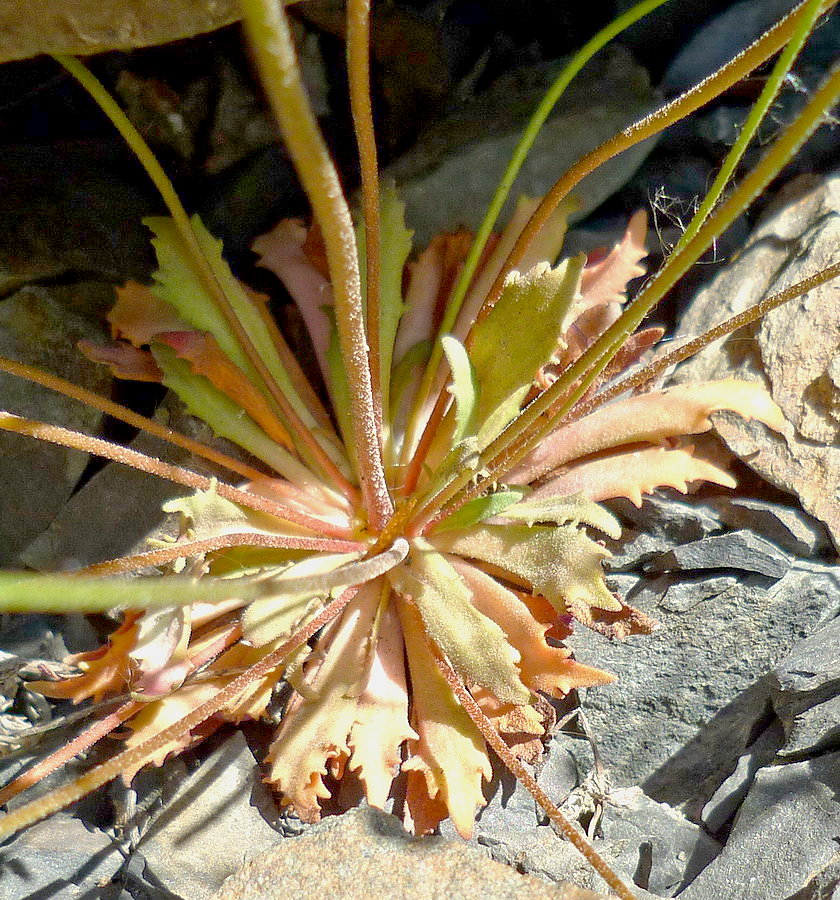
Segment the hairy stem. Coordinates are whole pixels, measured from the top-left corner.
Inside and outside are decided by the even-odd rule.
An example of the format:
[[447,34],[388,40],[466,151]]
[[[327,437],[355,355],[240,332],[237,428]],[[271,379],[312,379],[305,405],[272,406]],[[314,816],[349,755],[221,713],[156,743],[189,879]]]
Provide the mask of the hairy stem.
[[176,560],[241,546],[275,549],[302,549],[317,552],[343,553],[356,552],[366,549],[364,544],[352,541],[299,537],[286,537],[254,532],[225,534],[202,540],[182,542],[173,546],[118,558],[95,564],[73,571],[71,576],[105,576],[126,573],[149,567],[160,566]]
[[116,444],[67,429],[0,412],[0,429],[28,436],[69,448],[99,456],[193,489],[206,491],[215,489],[219,496],[244,507],[266,513],[310,529],[322,535],[344,539],[352,536],[348,529],[307,515],[296,510],[172,464],[168,463]]
[[216,450],[136,413],[121,405],[76,385],[67,380],[30,366],[0,356],[0,370],[40,385],[99,410],[114,418],[227,469],[250,480],[265,478],[265,473]]
[[369,364],[374,410],[381,443],[383,408],[380,335],[380,221],[378,163],[370,91],[369,36],[370,0],[349,0],[347,7],[347,53],[350,100],[355,132],[358,146],[361,175],[365,236],[365,296],[366,334],[369,351]]
[[781,88],[797,56],[822,12],[823,0],[808,0],[802,14],[796,24],[790,40],[781,53],[758,99],[753,105],[747,118],[743,124],[736,140],[727,155],[712,185],[675,248],[679,251],[691,240],[708,217],[733,175],[749,144]]
[[356,244],[350,214],[333,164],[307,100],[296,58],[288,21],[282,6],[274,0],[241,0],[245,27],[262,79],[266,93],[323,235],[334,295],[336,323],[349,388],[352,426],[358,456],[360,481],[371,528],[380,531],[394,510],[386,485],[373,398]]
[[[675,122],[681,120],[718,96],[747,75],[784,46],[790,39],[797,25],[808,12],[809,0],[804,0],[795,9],[746,49],[702,82],[650,115],[630,126],[585,156],[565,173],[550,189],[517,240],[488,294],[487,299],[476,320],[482,321],[499,298],[508,274],[519,264],[531,242],[559,204],[584,177],[624,150],[660,132]],[[823,0],[822,11],[833,7],[837,0]]]
[[607,864],[587,840],[561,812],[519,760],[513,754],[493,724],[460,681],[456,673],[436,648],[430,645],[437,664],[443,676],[474,724],[505,766],[530,793],[552,822],[575,847],[615,894],[623,900],[635,900],[634,896],[619,877]]

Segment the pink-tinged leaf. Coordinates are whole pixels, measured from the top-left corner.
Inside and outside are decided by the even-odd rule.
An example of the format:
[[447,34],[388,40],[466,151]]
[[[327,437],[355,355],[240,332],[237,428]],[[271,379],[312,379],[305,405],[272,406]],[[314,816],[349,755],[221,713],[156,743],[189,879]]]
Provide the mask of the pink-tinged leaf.
[[164,696],[180,686],[186,676],[193,668],[187,657],[186,651],[191,632],[190,613],[188,607],[177,607],[145,612],[138,621],[138,635],[134,646],[129,656],[132,670],[131,681],[132,692],[148,699]]
[[639,210],[631,218],[621,242],[600,260],[587,264],[582,273],[581,286],[581,293],[587,307],[599,306],[613,302],[623,302],[629,281],[645,274],[646,268],[638,263],[648,255],[645,243],[647,228],[647,216],[644,210]]
[[561,699],[573,689],[608,683],[615,679],[610,674],[576,663],[571,657],[571,651],[565,648],[550,647],[544,639],[549,626],[538,622],[518,596],[481,570],[455,557],[447,557],[471,591],[476,608],[485,615],[497,622],[522,658],[519,664],[522,680],[530,689],[543,691]]
[[126,340],[136,347],[148,345],[160,332],[190,330],[190,325],[178,315],[168,303],[156,296],[149,287],[133,282],[128,282],[125,286],[116,289],[117,300],[107,317],[110,323],[113,337]]
[[312,262],[305,249],[307,230],[298,220],[282,220],[271,230],[254,241],[252,248],[260,257],[258,264],[272,272],[281,280],[298,307],[306,325],[322,373],[325,378],[329,377],[327,358],[331,329],[330,320],[323,308],[333,306],[332,289],[327,278]]
[[702,433],[712,428],[710,413],[720,410],[732,410],[748,420],[755,419],[780,432],[786,423],[783,414],[766,389],[760,384],[731,378],[719,381],[675,386],[667,390],[635,396],[602,406],[589,415],[557,429],[538,445],[504,480],[511,484],[528,484],[576,459],[628,444],[648,443],[661,444],[674,437]]
[[405,650],[394,601],[388,605],[381,619],[378,638],[366,686],[358,698],[356,716],[348,742],[352,752],[348,767],[357,772],[364,786],[367,800],[372,807],[384,808],[394,779],[399,769],[402,745],[409,739],[417,740],[418,736],[408,724],[408,697],[405,666]]
[[436,235],[415,261],[407,265],[409,276],[405,302],[406,308],[399,325],[394,352],[394,359],[397,363],[412,346],[434,336],[440,321],[444,303],[450,292],[459,273],[472,239],[471,233],[464,231]]
[[150,352],[134,347],[123,341],[104,344],[98,344],[88,340],[80,340],[77,345],[84,356],[93,362],[108,366],[115,377],[128,380],[157,383],[161,383],[162,373]]
[[351,752],[348,739],[355,721],[359,689],[367,680],[370,662],[370,637],[380,597],[381,583],[372,582],[362,587],[338,620],[328,626],[320,638],[313,653],[314,671],[303,670],[304,685],[298,685],[307,695],[291,702],[266,758],[271,766],[266,780],[276,785],[301,819],[308,822],[318,821],[321,815],[320,802],[331,795],[323,780],[329,771],[343,767]]
[[206,333],[194,331],[159,333],[155,339],[174,350],[177,356],[189,362],[194,373],[206,377],[211,383],[250,415],[270,438],[288,449],[292,449],[292,442],[288,433],[278,422],[266,400],[245,375],[223,352],[213,337]]
[[737,484],[731,475],[713,463],[693,455],[694,445],[676,448],[652,447],[627,451],[572,465],[534,491],[529,497],[534,500],[579,493],[596,502],[624,496],[637,506],[641,506],[643,495],[650,494],[659,487],[670,487],[687,494],[690,483],[704,481],[731,488]]
[[422,619],[413,604],[399,600],[398,610],[405,640],[412,686],[412,723],[419,739],[409,742],[409,757],[402,767],[409,774],[406,800],[408,825],[418,834],[429,833],[448,814],[459,834],[467,840],[472,834],[476,808],[485,804],[481,782],[491,777],[492,771],[481,734],[456,699],[441,673],[427,644]]

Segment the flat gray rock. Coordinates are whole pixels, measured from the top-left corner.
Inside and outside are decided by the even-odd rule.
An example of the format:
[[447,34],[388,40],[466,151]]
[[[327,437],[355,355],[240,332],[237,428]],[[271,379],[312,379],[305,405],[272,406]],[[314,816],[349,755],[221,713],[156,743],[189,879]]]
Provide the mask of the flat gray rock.
[[261,782],[259,769],[242,732],[236,732],[223,742],[180,786],[176,795],[153,820],[144,832],[138,848],[146,861],[145,878],[188,900],[204,900],[218,890],[224,880],[249,859],[282,839],[259,812],[260,808],[273,812],[272,792]]
[[52,900],[78,900],[83,897],[102,897],[106,887],[123,863],[123,857],[117,845],[101,832],[87,830],[80,820],[60,812],[46,821],[37,824],[23,832],[12,843],[0,848],[0,900],[19,900],[41,898]]
[[616,683],[583,692],[583,706],[603,759],[616,783],[639,784],[655,799],[682,808],[692,819],[728,775],[771,713],[769,672],[805,637],[838,611],[837,566],[793,567],[771,587],[763,576],[740,576],[737,581],[723,579],[720,592],[709,594],[697,578],[695,592],[671,593],[681,580],[670,575],[638,580],[636,588],[625,595],[627,601],[662,623],[659,630],[648,636],[634,636],[612,644],[580,627],[569,641],[579,660],[618,675]]
[[[607,900],[601,895],[569,885],[553,885],[488,859],[484,852],[461,841],[450,841],[439,837],[413,838],[406,833],[396,817],[364,806],[337,817],[328,818],[300,837],[285,839],[270,850],[257,856],[226,882],[212,900],[308,900],[314,896],[359,900],[381,897],[409,900],[415,898],[481,898],[500,900]],[[562,841],[552,834],[554,842]]]
[[714,499],[714,505],[724,523],[733,528],[748,528],[758,533],[786,551],[800,557],[815,557],[831,549],[830,538],[822,523],[795,507],[753,498],[722,496]]
[[816,872],[835,858],[837,851],[837,836],[840,831],[840,752],[807,761],[761,769],[738,814],[725,849],[680,896],[682,900],[777,900],[791,897],[811,882]]
[[836,618],[797,645],[773,672],[771,686],[774,707],[785,727],[787,739],[780,756],[798,758],[834,747],[840,742],[840,618]]
[[651,560],[646,567],[649,572],[694,571],[714,569],[729,569],[761,575],[771,578],[781,578],[789,568],[790,558],[775,545],[748,530],[739,530],[720,535],[715,535],[681,545]]

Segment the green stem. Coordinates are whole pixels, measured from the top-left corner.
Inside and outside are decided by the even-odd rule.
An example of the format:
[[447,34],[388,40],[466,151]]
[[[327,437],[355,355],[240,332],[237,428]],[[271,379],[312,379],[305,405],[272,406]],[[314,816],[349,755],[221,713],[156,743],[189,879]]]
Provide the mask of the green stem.
[[733,175],[748,146],[780,90],[789,71],[822,11],[823,0],[809,0],[797,23],[790,41],[780,55],[758,99],[753,105],[735,142],[728,153],[712,185],[676,246],[674,250],[680,250],[691,240],[708,217]]
[[471,245],[463,267],[452,293],[432,349],[432,354],[416,396],[404,445],[411,448],[416,443],[419,430],[418,413],[432,389],[442,358],[440,337],[451,332],[476,271],[485,247],[517,176],[544,123],[570,83],[595,54],[626,29],[669,0],[643,0],[615,19],[595,35],[578,51],[561,71],[532,114],[509,161]]
[[220,311],[246,356],[262,380],[270,398],[281,412],[290,426],[321,468],[350,499],[355,495],[355,489],[347,480],[308,428],[291,401],[282,391],[242,325],[202,250],[188,215],[168,178],[153,153],[135,127],[98,79],[78,60],[70,56],[56,55],[55,59],[80,83],[105,113],[134,153],[158,190],[171,216],[180,236],[183,248],[195,273]]
[[274,0],[241,0],[245,29],[261,74],[263,86],[323,236],[335,302],[336,325],[349,389],[353,434],[358,454],[360,480],[370,524],[374,530],[380,530],[393,512],[384,473],[372,391],[356,243],[349,211],[336,171],[307,100],[298,65],[288,21],[282,6]]

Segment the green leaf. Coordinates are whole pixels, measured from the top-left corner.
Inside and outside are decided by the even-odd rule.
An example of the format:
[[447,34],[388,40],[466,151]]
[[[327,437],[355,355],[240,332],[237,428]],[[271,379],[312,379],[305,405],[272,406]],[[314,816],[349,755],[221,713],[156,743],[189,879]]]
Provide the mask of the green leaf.
[[464,532],[444,532],[434,536],[434,544],[437,549],[489,563],[528,581],[536,592],[547,598],[559,612],[566,613],[568,607],[581,604],[608,610],[621,610],[621,605],[605,585],[602,561],[611,555],[606,549],[591,539],[576,526],[481,525]]
[[455,408],[455,429],[451,439],[453,444],[460,442],[464,436],[471,433],[480,390],[475,373],[465,347],[452,335],[445,335],[440,339],[451,371],[451,385],[450,390],[454,398]]
[[[155,235],[152,243],[156,251],[159,269],[154,274],[155,282],[154,293],[169,304],[187,321],[200,331],[207,331],[213,335],[224,353],[258,386],[262,382],[216,304],[181,249],[181,240],[172,219],[164,217],[150,217],[142,220]],[[222,243],[210,234],[197,216],[193,216],[191,222],[196,238],[213,273],[260,357],[286,397],[306,424],[311,427],[316,424],[310,412],[298,395],[280,359],[268,329],[255,304],[234,276],[222,255]]]
[[408,405],[409,399],[404,396],[410,384],[415,371],[425,366],[431,356],[432,343],[430,339],[425,339],[415,344],[408,349],[394,368],[392,375],[391,392],[391,421],[396,420],[399,410]]
[[523,275],[513,272],[508,278],[501,296],[484,321],[475,327],[470,356],[480,387],[480,396],[477,419],[480,424],[479,444],[484,447],[515,417],[540,368],[547,363],[558,348],[574,314],[580,276],[585,260],[584,255],[564,261],[553,270],[547,263],[539,264]]
[[621,529],[617,519],[604,507],[579,493],[564,497],[550,497],[533,500],[526,500],[507,507],[502,514],[506,518],[521,520],[531,527],[536,523],[552,523],[558,525],[570,524],[575,525],[585,524],[598,529],[613,539],[618,539],[621,535]]
[[179,359],[173,349],[163,344],[155,343],[152,347],[152,352],[158,365],[163,373],[163,383],[177,394],[186,406],[190,413],[203,420],[217,434],[230,440],[267,464],[271,469],[298,484],[306,484],[312,480],[311,473],[285,449],[266,436],[262,429],[232,400],[219,390],[204,376],[195,374],[187,360]]
[[[412,248],[413,231],[405,226],[405,204],[399,199],[394,182],[384,181],[380,189],[380,295],[379,342],[381,361],[381,386],[384,410],[389,407],[392,358],[398,325],[405,308],[402,295],[403,268]],[[360,223],[356,230],[363,295],[365,290],[365,236],[364,223]]]
[[438,524],[435,533],[446,530],[466,529],[487,519],[500,514],[519,505],[519,501],[529,492],[527,488],[512,487],[484,496],[475,498],[469,501]]
[[501,700],[519,705],[529,702],[530,692],[521,682],[516,664],[520,654],[507,642],[504,632],[495,622],[480,613],[471,602],[471,594],[450,563],[426,541],[414,539],[408,563],[392,569],[387,575],[397,593],[412,599],[419,611],[426,629],[432,640],[446,655],[459,675],[467,682],[481,684]]

